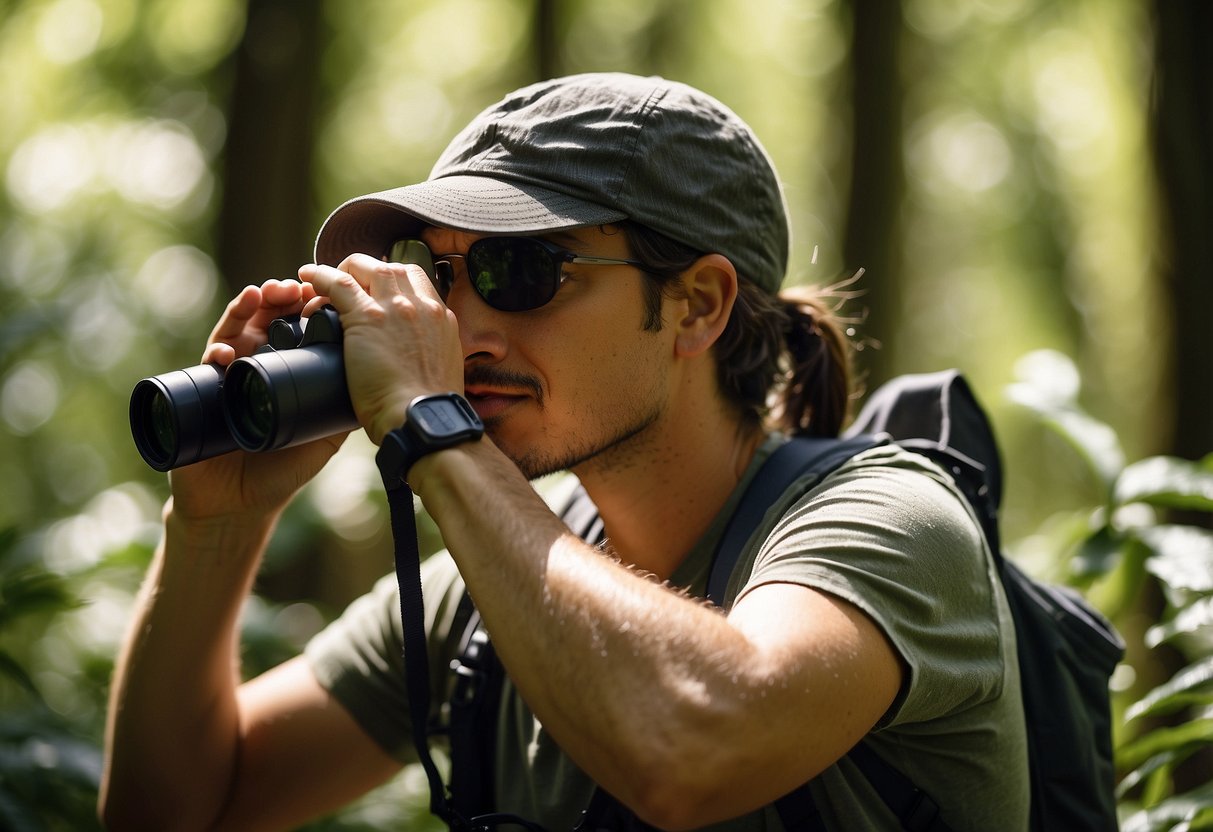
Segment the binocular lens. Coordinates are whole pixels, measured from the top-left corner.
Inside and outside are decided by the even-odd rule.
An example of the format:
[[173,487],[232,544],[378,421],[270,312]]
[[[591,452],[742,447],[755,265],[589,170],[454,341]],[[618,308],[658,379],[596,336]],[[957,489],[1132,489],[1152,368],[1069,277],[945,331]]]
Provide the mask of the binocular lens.
[[153,391],[144,405],[147,409],[147,423],[150,429],[149,439],[155,453],[166,458],[172,454],[178,443],[178,438],[176,426],[173,421],[171,407],[165,395],[159,391]]
[[266,351],[235,360],[227,369],[223,405],[228,428],[239,448],[254,452],[275,450],[354,428],[358,425],[348,396],[340,344],[320,343],[296,349]]
[[222,370],[212,365],[200,365],[195,367],[141,380],[134,389],[130,403],[130,423],[136,447],[147,463],[156,470],[165,471],[235,449],[236,445],[224,427],[221,402]]
[[229,389],[228,396],[237,396],[238,405],[229,407],[233,422],[233,432],[246,446],[257,448],[265,446],[277,423],[276,409],[266,378],[247,365],[238,365],[234,370],[235,379],[228,378]]
[[144,379],[136,384],[130,403],[130,422],[135,443],[143,459],[155,470],[166,471],[238,449],[254,452],[277,450],[357,428],[358,424],[346,387],[338,312],[330,306],[313,313],[305,327],[293,318],[281,318],[270,324],[268,344],[253,355],[237,359],[226,368],[205,364]]
[[172,406],[165,391],[152,384],[137,387],[131,403],[132,423],[135,428],[136,442],[141,452],[152,466],[158,468],[165,465],[175,457],[178,444],[178,433],[174,420]]

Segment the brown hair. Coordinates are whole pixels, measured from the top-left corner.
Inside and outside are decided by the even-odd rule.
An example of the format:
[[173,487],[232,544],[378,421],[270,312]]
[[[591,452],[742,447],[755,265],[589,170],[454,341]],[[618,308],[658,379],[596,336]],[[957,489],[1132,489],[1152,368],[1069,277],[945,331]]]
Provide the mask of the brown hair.
[[[841,307],[853,294],[845,290],[851,281],[830,288],[794,287],[773,296],[743,276],[739,276],[738,294],[727,326],[714,347],[718,381],[725,398],[737,408],[745,421],[757,425],[762,423],[793,435],[836,436],[845,423],[851,398],[853,348],[849,324],[855,322],[840,315]],[[660,330],[662,299],[677,296],[681,284],[675,279],[703,254],[697,250],[638,224],[627,222],[618,224],[629,240],[633,257],[644,263],[651,280],[646,285],[645,329]]]

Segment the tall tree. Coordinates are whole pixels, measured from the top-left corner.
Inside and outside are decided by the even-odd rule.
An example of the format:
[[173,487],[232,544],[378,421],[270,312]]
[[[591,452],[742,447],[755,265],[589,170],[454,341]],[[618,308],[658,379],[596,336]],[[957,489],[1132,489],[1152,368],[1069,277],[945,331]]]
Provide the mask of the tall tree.
[[[1162,284],[1173,327],[1158,339],[1170,351],[1174,414],[1170,450],[1176,456],[1196,460],[1213,451],[1213,329],[1208,325],[1213,308],[1213,133],[1213,57],[1207,48],[1208,33],[1213,31],[1213,5],[1205,0],[1156,0],[1152,5],[1154,29],[1154,81],[1151,127],[1154,160],[1159,192],[1159,243]],[[1178,792],[1202,786],[1213,776],[1213,754],[1207,746],[1181,766],[1175,775]],[[1167,651],[1159,661],[1165,674],[1171,675],[1183,668],[1186,660]],[[1174,518],[1191,524],[1212,525],[1209,514],[1193,511]],[[1170,717],[1173,722],[1185,722],[1195,715],[1189,710]],[[1154,607],[1147,612],[1154,618],[1162,599],[1151,597]]]
[[536,0],[533,19],[535,70],[537,80],[545,80],[557,77],[562,74],[560,56],[560,36],[558,28],[557,13],[558,3],[553,0]]
[[869,312],[863,335],[881,342],[884,348],[865,354],[864,365],[873,384],[887,377],[901,307],[898,274],[900,228],[897,219],[904,187],[902,155],[902,85],[898,66],[903,26],[901,3],[894,0],[849,0],[852,20],[850,55],[852,118],[850,165],[850,190],[846,211],[843,251],[845,269],[864,268],[866,273],[858,288],[865,289]]
[[1153,146],[1160,196],[1161,229],[1159,233],[1163,284],[1173,326],[1169,335],[1175,406],[1171,452],[1185,458],[1196,459],[1213,451],[1213,329],[1208,325],[1213,306],[1213,164],[1213,57],[1206,45],[1213,28],[1213,5],[1205,0],[1156,0],[1152,5],[1155,31],[1154,57]]
[[320,104],[318,91],[323,19],[320,0],[249,0],[244,36],[230,63],[229,130],[224,164],[223,193],[219,222],[218,262],[231,290],[267,279],[293,276],[300,264],[309,260],[315,231],[311,184],[311,173],[316,117]]

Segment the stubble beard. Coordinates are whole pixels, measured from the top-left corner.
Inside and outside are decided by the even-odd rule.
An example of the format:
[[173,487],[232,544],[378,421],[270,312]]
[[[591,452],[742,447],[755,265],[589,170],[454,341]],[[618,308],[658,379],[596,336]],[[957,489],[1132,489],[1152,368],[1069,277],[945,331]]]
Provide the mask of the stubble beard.
[[[655,402],[645,409],[629,412],[626,421],[600,436],[582,438],[568,447],[554,450],[533,447],[524,449],[501,448],[529,480],[564,471],[574,471],[583,477],[589,472],[600,473],[619,470],[636,465],[650,455],[647,439],[652,427],[662,419],[664,408]],[[486,433],[493,438],[493,425],[491,421],[486,424]]]

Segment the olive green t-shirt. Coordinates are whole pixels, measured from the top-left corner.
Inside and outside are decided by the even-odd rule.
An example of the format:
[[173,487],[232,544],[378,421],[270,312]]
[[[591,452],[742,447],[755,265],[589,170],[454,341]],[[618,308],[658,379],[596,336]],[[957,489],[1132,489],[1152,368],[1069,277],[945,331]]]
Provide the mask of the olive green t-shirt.
[[[727,602],[767,582],[802,584],[838,596],[859,607],[885,632],[909,670],[897,700],[868,737],[869,745],[940,803],[943,819],[957,832],[1026,830],[1029,804],[1025,737],[1013,625],[995,565],[972,511],[946,475],[925,458],[890,445],[859,454],[819,484],[809,478],[793,487],[770,511],[733,572]],[[317,678],[385,751],[405,762],[414,760],[401,656],[401,631],[395,577],[388,575],[307,646],[306,654]],[[554,831],[571,829],[593,792],[592,783],[547,735],[507,679],[504,688],[495,767],[498,808],[531,819]],[[441,552],[423,565],[434,708],[446,700],[459,633],[450,632],[463,585],[451,557]],[[829,830],[897,830],[895,819],[861,773],[845,758],[822,773],[812,790]],[[713,551],[748,482],[779,440],[764,445],[723,510],[669,581],[698,595],[704,594]],[[784,829],[772,806],[709,828],[729,832]],[[809,718],[789,712],[788,720]]]

